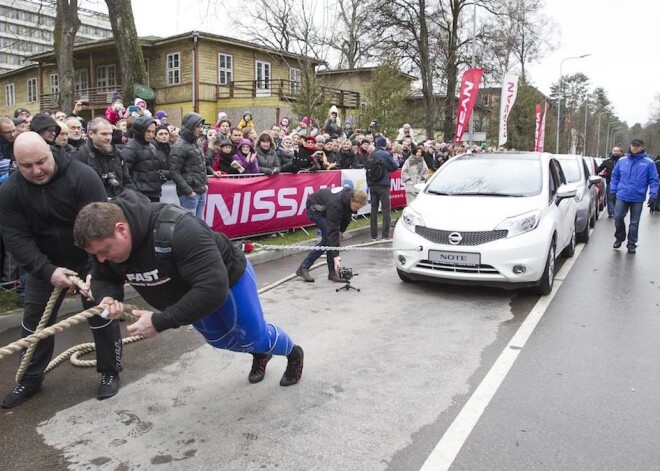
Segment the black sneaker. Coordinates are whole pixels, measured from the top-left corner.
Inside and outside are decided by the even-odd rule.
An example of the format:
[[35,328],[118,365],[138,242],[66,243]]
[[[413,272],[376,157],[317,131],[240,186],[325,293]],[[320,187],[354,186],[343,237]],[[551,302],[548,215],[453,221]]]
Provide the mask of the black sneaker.
[[253,361],[251,370],[248,379],[251,384],[261,382],[264,378],[267,364],[270,360],[272,358],[272,354],[253,354]]
[[101,376],[101,381],[99,386],[97,395],[97,399],[101,400],[112,397],[117,394],[119,387],[119,375],[116,373],[103,373]]
[[631,254],[635,254],[636,252],[636,247],[628,247],[628,253]]
[[616,240],[613,245],[613,248],[616,249],[620,248],[622,244],[622,241],[620,241]]
[[18,384],[14,389],[14,390],[7,395],[2,403],[2,408],[8,409],[13,408],[21,404],[27,400],[27,399],[41,391],[42,387],[41,384],[33,385]]
[[282,386],[290,386],[298,383],[302,376],[304,355],[303,349],[299,346],[295,345],[290,353],[287,357],[288,361],[287,367],[281,379],[280,384]]

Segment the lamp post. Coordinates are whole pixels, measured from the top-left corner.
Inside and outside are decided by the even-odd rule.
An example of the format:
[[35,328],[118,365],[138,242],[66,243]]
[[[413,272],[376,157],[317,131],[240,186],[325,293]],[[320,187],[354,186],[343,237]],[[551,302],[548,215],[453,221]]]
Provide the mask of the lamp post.
[[604,154],[605,156],[609,154],[606,153],[610,146],[609,143],[610,130],[610,126],[613,124],[615,124],[619,121],[613,121],[609,123],[608,122],[607,132],[606,145]]
[[597,137],[596,156],[597,158],[599,151],[600,134],[601,122],[601,116],[606,113],[608,113],[605,111],[598,114],[598,124]]
[[583,146],[583,150],[582,155],[586,155],[587,153],[587,129],[588,107],[588,96],[585,100],[585,115],[584,126],[583,141],[584,139]]
[[560,129],[561,103],[562,93],[563,88],[562,85],[562,71],[563,63],[568,60],[572,60],[581,59],[589,56],[592,54],[584,54],[579,56],[573,56],[564,58],[560,63],[559,72],[559,92],[557,112],[557,120],[556,143],[556,153],[559,154]]
[[618,126],[612,128],[612,135],[611,146],[614,146],[616,138],[617,130],[619,130],[625,127],[626,126]]

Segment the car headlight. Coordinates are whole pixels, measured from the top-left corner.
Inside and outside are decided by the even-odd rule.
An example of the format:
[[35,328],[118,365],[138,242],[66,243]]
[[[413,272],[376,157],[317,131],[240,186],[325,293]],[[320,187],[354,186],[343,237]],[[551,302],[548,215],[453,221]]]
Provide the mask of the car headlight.
[[415,226],[420,225],[424,225],[424,222],[420,214],[416,211],[409,207],[404,209],[401,218],[401,220],[404,226],[409,230],[414,233],[415,231]]
[[540,220],[541,212],[537,210],[527,213],[506,219],[495,228],[495,230],[508,230],[507,238],[513,237],[534,230],[538,225]]

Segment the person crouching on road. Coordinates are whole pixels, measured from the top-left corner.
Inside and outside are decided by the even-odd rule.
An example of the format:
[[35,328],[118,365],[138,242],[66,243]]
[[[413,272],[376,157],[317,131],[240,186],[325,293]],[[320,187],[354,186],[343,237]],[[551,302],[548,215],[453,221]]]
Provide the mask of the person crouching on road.
[[[334,188],[323,188],[310,195],[307,200],[306,206],[309,219],[317,225],[321,232],[321,240],[315,245],[320,246],[339,247],[343,234],[352,220],[352,215],[367,204],[367,194],[362,190],[356,190],[346,187],[336,187]],[[296,275],[300,276],[307,282],[314,282],[314,278],[310,275],[309,270],[314,263],[322,254],[324,250],[313,250],[307,256],[296,271]],[[339,277],[340,259],[338,250],[328,250],[326,254],[328,269],[328,279],[335,282],[346,282]]]
[[255,272],[241,250],[222,234],[211,230],[203,221],[184,209],[172,204],[150,203],[145,196],[133,191],[127,191],[111,202],[93,203],[84,207],[77,216],[73,231],[75,244],[93,256],[91,288],[101,305],[107,308],[112,319],[119,318],[123,310],[124,282],[130,283],[147,303],[159,310],[155,312],[140,310],[132,311],[140,319],[126,328],[130,334],[149,337],[165,330],[191,324],[215,348],[253,354],[253,364],[248,379],[251,384],[264,379],[266,365],[273,355],[287,356],[288,365],[280,381],[280,386],[289,386],[297,383],[302,376],[304,353],[282,328],[266,322],[259,299]]

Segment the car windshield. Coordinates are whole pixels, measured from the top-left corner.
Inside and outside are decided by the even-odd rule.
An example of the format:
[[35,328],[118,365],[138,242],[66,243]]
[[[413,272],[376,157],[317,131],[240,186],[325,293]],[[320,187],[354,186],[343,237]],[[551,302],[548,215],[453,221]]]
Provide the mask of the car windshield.
[[580,182],[581,178],[578,162],[577,160],[570,160],[562,159],[560,161],[562,169],[564,172],[567,182],[571,183]]
[[540,161],[535,159],[487,158],[467,158],[458,160],[442,167],[438,174],[432,181],[426,191],[431,193],[449,195],[464,195],[497,196],[514,197],[533,196],[540,193],[542,188],[542,175]]

